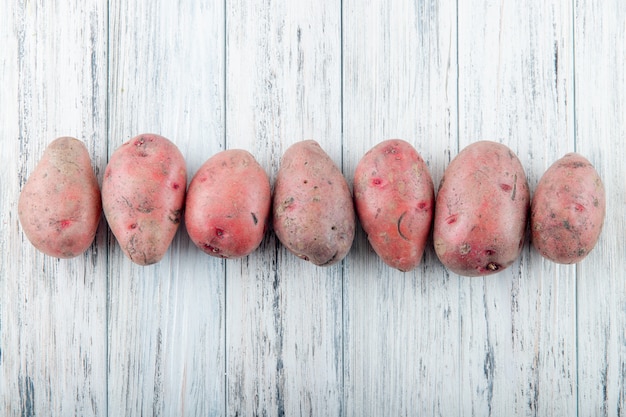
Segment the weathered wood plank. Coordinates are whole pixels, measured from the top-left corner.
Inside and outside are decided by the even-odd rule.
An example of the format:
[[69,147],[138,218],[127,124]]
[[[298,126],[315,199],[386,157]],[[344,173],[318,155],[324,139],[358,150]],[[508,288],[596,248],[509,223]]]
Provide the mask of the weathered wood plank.
[[626,56],[624,52],[626,41],[626,3],[618,0],[597,2],[583,0],[575,2],[576,151],[588,158],[598,171],[605,185],[607,204],[604,228],[597,246],[577,267],[578,375],[578,399],[579,415],[614,416],[626,416],[626,252],[623,247],[626,236],[626,191],[625,187],[626,169],[623,150],[626,137]]
[[101,226],[94,244],[85,254],[69,260],[58,260],[37,252],[24,235],[16,217],[19,192],[41,157],[46,146],[58,136],[73,136],[85,142],[99,179],[106,152],[106,1],[95,1],[85,5],[78,1],[37,3],[1,1],[0,6],[1,29],[0,68],[3,81],[0,91],[0,139],[2,146],[0,154],[0,415],[68,415],[107,416],[106,387],[106,268],[105,229]]
[[[573,87],[571,6],[568,2],[488,1],[459,2],[459,133],[460,149],[479,139],[499,140],[516,152],[525,168],[532,192],[541,175],[554,160],[574,147],[573,120]],[[543,259],[526,241],[521,259],[508,269],[491,277],[462,280],[460,290],[461,342],[461,415],[576,415],[576,300],[575,267],[557,266]]]
[[[145,267],[134,266],[122,253],[111,234],[109,257],[109,339],[108,396],[111,413],[117,415],[219,415],[224,413],[225,396],[224,385],[225,354],[224,349],[224,266],[222,262],[209,257],[195,247],[181,227],[166,257],[156,265]],[[206,158],[224,147],[224,17],[223,2],[206,1],[175,3],[164,1],[146,1],[134,2],[112,1],[110,8],[111,32],[109,49],[110,81],[110,154],[125,141],[138,134],[149,132],[161,134],[176,143],[187,162],[189,180]]]
[[[420,266],[412,273],[401,273],[380,262],[360,229],[355,244],[347,261],[344,295],[344,360],[346,415],[456,415],[459,403],[459,322],[458,277],[450,277],[439,262],[430,243]],[[358,161],[372,147],[384,139],[401,138],[413,144],[426,161],[437,186],[450,157],[457,149],[456,54],[456,1],[398,1],[344,1],[343,56],[344,102],[343,109],[345,170],[351,181]]]
[[[268,234],[260,249],[244,259],[227,261],[227,299],[226,303],[228,415],[340,415],[342,402],[342,332],[341,323],[342,265],[320,268],[303,261],[285,250],[273,234]],[[227,147],[243,148],[253,153],[274,181],[282,153],[294,142],[311,138],[317,140],[339,166],[341,162],[341,77],[340,6],[336,1],[297,1],[227,2],[227,99]]]

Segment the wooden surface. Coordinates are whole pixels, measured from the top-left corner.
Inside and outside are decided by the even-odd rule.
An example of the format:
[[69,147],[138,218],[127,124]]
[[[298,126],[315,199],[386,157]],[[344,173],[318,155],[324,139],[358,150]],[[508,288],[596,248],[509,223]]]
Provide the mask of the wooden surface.
[[[44,2],[0,0],[0,356],[0,415],[13,416],[251,416],[255,415],[402,416],[626,416],[626,49],[626,1],[410,0],[187,1],[55,0]],[[463,147],[479,139],[497,140],[513,148],[524,165],[532,191],[548,166],[565,153],[578,150],[598,169],[607,189],[607,216],[598,247],[579,265],[562,266],[546,261],[526,242],[521,258],[510,268],[489,278],[464,278],[446,271],[429,245],[421,265],[410,274],[391,270],[376,257],[360,228],[350,254],[338,265],[321,269],[293,257],[269,232],[258,251],[241,260],[220,261],[197,250],[182,226],[164,260],[143,268],[127,260],[103,220],[92,248],[73,260],[56,260],[38,253],[25,238],[17,218],[17,197],[50,140],[66,134],[86,141],[100,183],[109,156],[123,141],[144,132],[160,133],[176,143],[185,157],[191,176],[209,156],[225,148],[249,149],[274,180],[283,150],[296,141],[314,137],[339,165],[350,183],[359,158],[379,141],[396,136],[410,141],[425,158],[437,186],[448,163]]]

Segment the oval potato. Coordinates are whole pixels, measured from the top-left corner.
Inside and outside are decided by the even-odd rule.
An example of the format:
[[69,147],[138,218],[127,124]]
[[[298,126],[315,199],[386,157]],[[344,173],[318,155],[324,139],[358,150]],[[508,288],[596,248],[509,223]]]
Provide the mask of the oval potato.
[[431,227],[434,209],[434,189],[431,176],[425,163],[414,147],[404,140],[394,139],[381,142],[366,153],[357,165],[354,176],[354,198],[357,215],[373,249],[387,265],[405,272],[414,269],[421,260]]
[[342,173],[318,143],[312,140],[306,140],[297,143],[288,148],[283,155],[275,184],[273,203],[273,227],[278,238],[285,247],[297,256],[319,266],[325,266],[337,263],[346,256],[353,242],[355,231],[355,216],[354,207],[349,187]]
[[260,245],[265,233],[271,206],[271,188],[267,174],[250,153],[244,150],[233,149],[220,152],[208,159],[193,177],[187,193],[185,215],[185,224],[189,235],[194,244],[210,255],[223,258],[238,258],[248,255]]
[[21,191],[18,203],[18,216],[23,229],[30,242],[40,251],[50,256],[61,258],[71,258],[82,254],[93,242],[101,215],[101,204],[100,191],[88,152],[83,142],[71,137],[62,137],[51,142]]
[[506,146],[495,142],[481,141],[469,145],[458,154],[445,171],[440,186],[436,201],[433,239],[436,253],[443,265],[457,274],[467,276],[480,276],[492,274],[503,270],[512,264],[520,254],[524,242],[530,198],[529,188],[523,168],[517,156]]
[[106,168],[102,188],[102,200],[105,216],[110,227],[126,256],[138,265],[151,265],[162,259],[170,245],[179,226],[185,200],[186,180],[186,167],[184,159],[177,146],[164,137],[153,134],[142,134],[131,139],[119,147],[112,155]]
[[605,215],[605,191],[601,178],[590,162],[580,154],[569,153],[551,165],[540,179],[533,197],[531,208],[531,238],[534,246],[544,257],[557,263],[566,264],[576,263],[585,258],[594,247],[601,233]]

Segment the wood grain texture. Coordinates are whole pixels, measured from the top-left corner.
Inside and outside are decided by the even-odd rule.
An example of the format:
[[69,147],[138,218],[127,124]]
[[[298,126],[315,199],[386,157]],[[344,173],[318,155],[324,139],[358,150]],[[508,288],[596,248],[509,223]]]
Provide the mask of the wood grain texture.
[[[486,139],[504,143],[516,153],[525,168],[530,187],[534,190],[539,178],[552,162],[574,148],[573,117],[573,64],[572,11],[568,2],[486,1],[459,4],[459,141],[461,149],[476,140]],[[575,266],[558,266],[544,260],[526,241],[521,258],[506,271],[481,279],[463,280],[460,287],[461,345],[461,415],[576,415],[576,295]]]
[[626,219],[623,211],[626,206],[626,169],[623,156],[616,156],[623,151],[626,135],[626,59],[623,46],[626,42],[626,4],[619,1],[608,1],[601,4],[590,1],[578,1],[574,10],[576,105],[576,151],[587,157],[603,179],[607,201],[607,213],[602,234],[595,249],[577,266],[578,394],[578,415],[615,416],[626,416],[626,251],[623,246],[626,235]]
[[[289,415],[342,416],[394,415],[453,416],[626,416],[626,251],[625,139],[626,135],[626,4],[622,1],[443,0],[243,1],[52,1],[0,0],[0,395],[0,415],[13,416],[216,416]],[[542,258],[526,240],[522,256],[512,267],[494,276],[469,279],[447,272],[429,245],[421,265],[412,273],[395,272],[378,259],[359,228],[352,250],[341,264],[321,269],[294,257],[268,232],[259,249],[245,259],[224,261],[207,256],[190,242],[183,224],[163,261],[143,268],[127,260],[103,220],[91,249],[73,260],[56,260],[36,252],[23,234],[17,218],[18,194],[51,139],[69,134],[86,142],[100,183],[109,155],[126,140],[146,131],[161,134],[175,142],[188,162],[188,180],[206,159],[224,148],[243,148],[253,153],[274,182],[283,152],[295,141],[316,138],[352,183],[354,168],[365,152],[382,140],[395,137],[410,141],[426,160],[437,187],[450,160],[466,145],[482,138],[502,142],[518,153],[533,191],[545,170],[566,152],[579,151],[597,167],[607,189],[607,219],[596,249],[578,265],[557,265]]]
[[[378,258],[360,229],[346,266],[344,293],[344,362],[346,415],[455,415],[459,406],[459,280],[446,272],[429,244],[421,264],[412,273],[402,273],[387,266]],[[428,2],[345,1],[344,6],[344,99],[343,110],[345,168],[351,183],[356,164],[370,148],[385,139],[400,138],[411,142],[426,161],[436,187],[450,158],[457,151],[456,52],[456,3],[452,1]]]
[[[272,234],[268,234],[260,249],[243,260],[227,262],[227,375],[228,415],[242,416],[261,415],[340,415],[342,402],[342,269],[340,264],[326,268],[319,268],[296,257],[285,249]],[[227,146],[251,151],[266,170],[273,183],[280,165],[280,157],[289,145],[305,139],[316,139],[339,167],[341,162],[341,73],[340,6],[335,1],[306,1],[294,2],[257,2],[233,1],[227,3],[227,97]]]
[[[110,410],[118,415],[218,415],[224,413],[225,396],[224,385],[225,354],[224,350],[225,308],[224,263],[197,250],[181,226],[164,260],[145,268],[132,264],[123,254],[114,237],[110,236],[108,295],[109,305],[108,399]],[[224,11],[222,2],[202,1],[175,4],[167,1],[113,2],[110,6],[111,31],[109,49],[110,82],[109,155],[126,140],[141,133],[156,133],[165,136],[178,146],[187,162],[188,181],[206,159],[224,147]]]
[[[2,1],[2,17],[0,65],[3,76],[0,117],[2,144],[0,176],[0,341],[0,415],[73,415],[98,416],[107,414],[106,387],[106,262],[103,227],[99,230],[95,243],[85,254],[69,260],[57,260],[38,253],[28,242],[18,222],[17,207],[19,192],[50,142],[58,136],[73,136],[85,142],[99,179],[106,151],[106,3],[99,0],[84,6],[75,1],[38,4]],[[64,24],[66,19],[75,22],[72,26]]]

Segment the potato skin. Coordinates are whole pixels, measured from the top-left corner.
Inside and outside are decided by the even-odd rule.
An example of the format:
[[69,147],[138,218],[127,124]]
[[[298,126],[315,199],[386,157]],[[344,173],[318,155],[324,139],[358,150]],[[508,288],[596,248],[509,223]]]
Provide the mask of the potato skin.
[[414,269],[421,261],[431,227],[434,209],[434,189],[431,176],[425,163],[414,147],[404,140],[394,139],[381,142],[368,151],[358,163],[354,176],[354,198],[357,215],[373,249],[387,265],[405,272]]
[[273,202],[273,227],[278,238],[286,248],[299,257],[319,266],[327,266],[337,263],[347,255],[354,239],[355,229],[355,216],[354,207],[349,187],[342,173],[316,141],[306,140],[296,143],[288,148],[283,155],[275,183]]
[[21,191],[18,203],[18,216],[24,232],[31,243],[40,251],[50,256],[61,258],[72,258],[84,253],[93,242],[101,215],[101,204],[100,191],[87,149],[81,140],[70,137],[60,137],[51,142]]
[[569,153],[551,165],[541,178],[535,191],[531,206],[531,239],[534,246],[544,257],[557,263],[566,264],[576,263],[585,258],[594,247],[601,233],[605,215],[605,191],[601,178],[590,162],[580,154]]
[[131,139],[123,144],[112,154],[105,171],[102,189],[102,200],[105,216],[112,231],[126,256],[135,263],[141,265],[149,265],[158,262],[165,254],[179,226],[184,207],[186,184],[186,166],[183,156],[175,145],[164,137],[153,134],[142,134]]
[[500,271],[511,265],[519,255],[523,246],[530,202],[530,193],[524,170],[517,156],[506,146],[495,142],[481,141],[472,144],[463,149],[449,165],[444,174],[436,200],[433,240],[437,256],[446,267],[457,274],[467,276],[480,276],[489,275]]
[[187,193],[185,216],[185,224],[189,235],[194,244],[210,255],[223,258],[238,258],[248,255],[260,245],[265,233],[271,207],[271,188],[267,174],[251,154],[245,150],[233,149],[220,152],[208,159],[193,177]]

